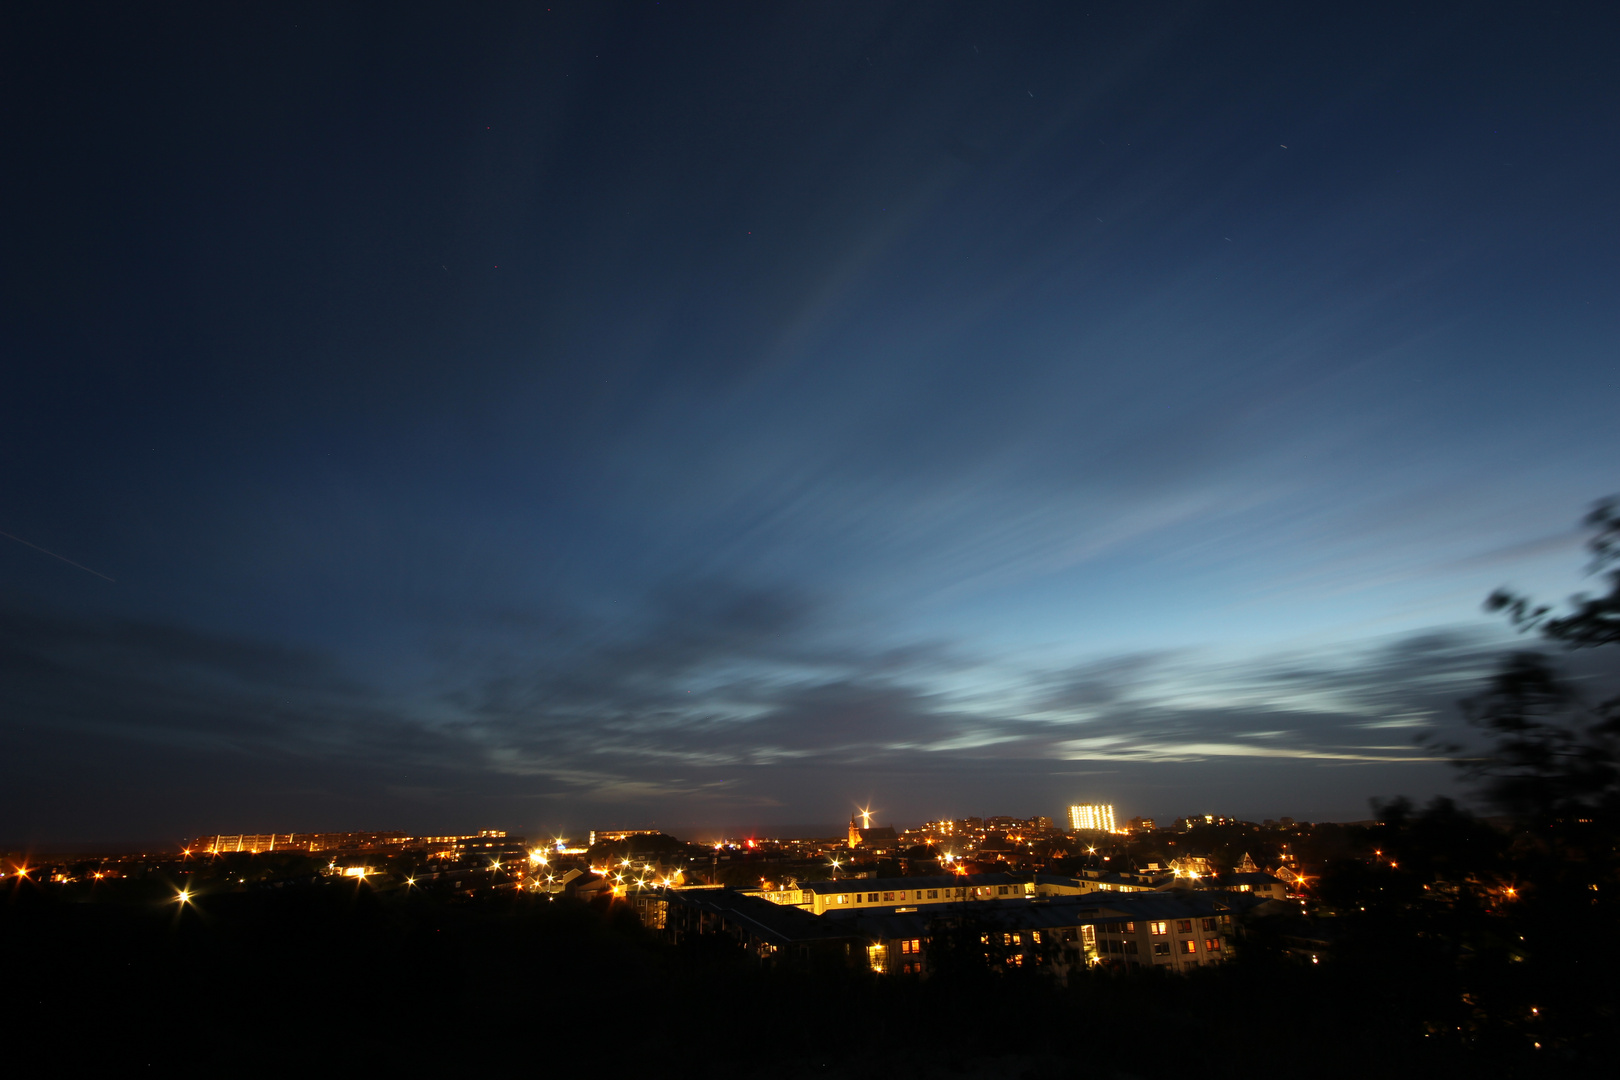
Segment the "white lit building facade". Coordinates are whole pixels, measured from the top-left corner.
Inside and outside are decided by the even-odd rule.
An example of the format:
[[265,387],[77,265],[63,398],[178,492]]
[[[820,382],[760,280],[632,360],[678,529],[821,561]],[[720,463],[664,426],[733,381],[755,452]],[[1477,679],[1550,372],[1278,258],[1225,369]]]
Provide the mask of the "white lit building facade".
[[1105,804],[1087,804],[1070,806],[1071,831],[1089,831],[1116,832],[1114,806]]

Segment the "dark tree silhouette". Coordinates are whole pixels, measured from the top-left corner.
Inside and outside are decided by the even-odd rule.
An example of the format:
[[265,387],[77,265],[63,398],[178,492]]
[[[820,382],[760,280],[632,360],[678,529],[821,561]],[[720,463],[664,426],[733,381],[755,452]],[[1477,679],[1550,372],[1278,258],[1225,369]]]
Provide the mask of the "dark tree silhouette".
[[1586,545],[1593,556],[1588,568],[1589,574],[1608,579],[1609,591],[1604,595],[1578,594],[1570,599],[1574,610],[1562,615],[1553,615],[1550,605],[1538,605],[1529,599],[1499,588],[1486,601],[1487,611],[1505,611],[1512,622],[1522,630],[1537,630],[1546,638],[1573,648],[1593,647],[1620,643],[1620,495],[1598,501],[1583,522],[1596,532]]
[[[1494,743],[1482,754],[1461,756],[1457,762],[1467,775],[1481,782],[1485,795],[1501,808],[1536,824],[1574,821],[1612,825],[1620,808],[1620,696],[1590,706],[1544,654],[1524,651],[1507,657],[1484,692],[1462,703],[1471,722],[1493,735]],[[1573,650],[1620,645],[1620,496],[1597,502],[1584,523],[1595,531],[1587,546],[1593,557],[1587,572],[1607,579],[1610,588],[1604,596],[1581,594],[1571,598],[1571,610],[1563,614],[1501,589],[1486,599],[1486,610],[1505,611],[1515,626]]]

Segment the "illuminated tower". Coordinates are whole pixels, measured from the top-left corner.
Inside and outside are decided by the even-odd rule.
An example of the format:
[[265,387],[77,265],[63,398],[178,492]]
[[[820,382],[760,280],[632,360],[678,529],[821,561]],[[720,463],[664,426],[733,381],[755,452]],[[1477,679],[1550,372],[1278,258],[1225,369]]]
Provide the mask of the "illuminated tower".
[[[871,813],[869,809],[864,809],[853,815],[849,823],[848,846],[853,849],[860,846],[863,839],[862,830],[871,828]],[[856,819],[857,815],[861,820],[858,826]]]

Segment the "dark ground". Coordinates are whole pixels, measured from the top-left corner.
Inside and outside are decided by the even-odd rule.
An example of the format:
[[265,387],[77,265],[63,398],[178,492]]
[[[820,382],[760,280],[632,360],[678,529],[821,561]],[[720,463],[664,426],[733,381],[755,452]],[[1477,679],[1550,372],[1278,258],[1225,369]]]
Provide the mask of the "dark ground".
[[967,972],[925,981],[839,970],[764,970],[717,941],[676,948],[656,941],[628,912],[522,897],[459,900],[331,882],[290,889],[208,895],[188,908],[150,896],[77,903],[35,887],[13,885],[0,905],[5,1045],[12,1057],[137,1072],[294,1072],[547,1069],[564,1065],[669,1075],[869,1076],[1216,1077],[1298,1072],[1313,1076],[1590,1076],[1585,1045],[1536,1047],[1527,1023],[1478,1023],[1457,991],[1455,965],[1434,962],[1418,949],[1371,948],[1314,968],[1276,957],[1259,938],[1237,962],[1177,979],[1097,972],[1058,988],[1038,978]]

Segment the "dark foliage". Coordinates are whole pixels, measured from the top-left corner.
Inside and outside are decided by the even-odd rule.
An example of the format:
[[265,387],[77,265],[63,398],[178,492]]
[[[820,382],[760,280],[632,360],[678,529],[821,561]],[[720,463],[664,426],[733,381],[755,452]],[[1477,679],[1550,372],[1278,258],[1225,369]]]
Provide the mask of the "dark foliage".
[[1572,612],[1554,616],[1550,605],[1541,605],[1505,590],[1498,590],[1487,599],[1487,610],[1506,612],[1514,624],[1525,630],[1537,630],[1549,639],[1576,648],[1595,647],[1620,643],[1620,495],[1599,501],[1585,518],[1584,524],[1595,532],[1586,545],[1592,556],[1587,572],[1608,580],[1609,592],[1601,595],[1580,594],[1571,598]]
[[[1378,808],[1381,824],[1358,837],[1354,852],[1330,865],[1318,885],[1323,904],[1308,929],[1331,951],[1335,970],[1383,970],[1397,976],[1391,989],[1428,1012],[1429,1037],[1459,1040],[1478,1047],[1528,1046],[1562,1061],[1597,1069],[1620,1017],[1620,941],[1613,931],[1620,914],[1620,741],[1620,697],[1591,706],[1546,655],[1523,650],[1507,657],[1481,693],[1463,703],[1466,715],[1490,740],[1484,748],[1444,747],[1486,800],[1510,816],[1488,823],[1442,799],[1419,811],[1403,799]],[[1506,611],[1517,626],[1570,649],[1595,649],[1620,645],[1620,500],[1600,502],[1588,517],[1592,566],[1611,586],[1605,597],[1576,596],[1566,615],[1499,590],[1486,601],[1490,610]]]

